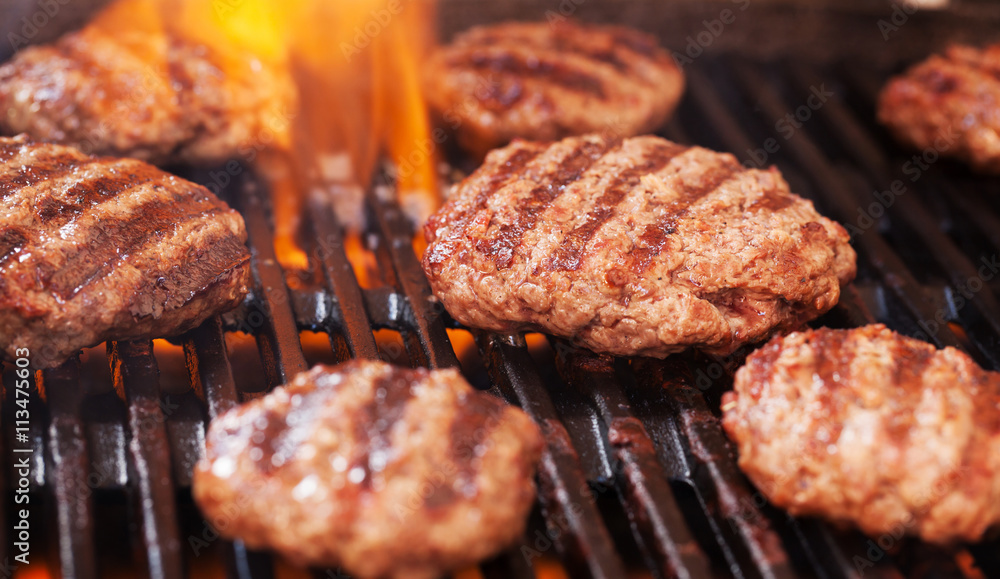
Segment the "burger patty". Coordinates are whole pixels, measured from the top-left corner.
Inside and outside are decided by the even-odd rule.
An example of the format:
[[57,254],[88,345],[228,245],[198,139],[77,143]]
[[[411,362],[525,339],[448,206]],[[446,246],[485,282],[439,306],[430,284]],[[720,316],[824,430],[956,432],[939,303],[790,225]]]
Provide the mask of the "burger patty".
[[942,55],[935,55],[909,69],[906,73],[891,80],[881,93],[878,105],[878,117],[903,144],[918,150],[933,150],[966,161],[978,172],[1000,174],[1000,43],[981,49],[965,46],[952,46]]
[[0,130],[9,134],[26,133],[35,139],[73,146],[89,153],[131,157],[159,164],[174,162],[213,164],[235,157],[240,149],[258,141],[277,122],[286,123],[294,100],[292,82],[252,58],[224,57],[205,46],[145,31],[90,25],[82,30],[66,35],[53,44],[26,48],[0,67]]
[[516,138],[549,140],[595,132],[621,139],[656,130],[671,114],[683,93],[683,75],[670,56],[653,37],[625,27],[586,25],[566,21],[550,23],[508,23],[470,29],[433,55],[427,66],[427,99],[442,121],[457,132],[461,145],[481,155]]
[[739,448],[739,465],[771,502],[795,515],[820,515],[839,522],[853,523],[870,535],[911,533],[936,544],[979,540],[986,529],[1000,520],[1000,374],[982,370],[967,355],[950,347],[937,351],[932,345],[896,334],[879,324],[851,330],[819,329],[778,338],[751,355],[736,375],[734,391],[723,396],[723,426]]
[[364,578],[432,578],[496,554],[522,536],[535,495],[533,476],[543,445],[539,430],[524,413],[485,393],[473,390],[456,370],[405,369],[380,362],[354,361],[334,367],[316,366],[265,397],[233,409],[213,421],[208,432],[206,455],[194,469],[193,495],[206,516],[226,537],[242,539],[250,548],[272,548],[300,565],[340,566],[353,576]]
[[691,347],[722,353],[764,338],[777,329],[794,328],[830,309],[839,299],[840,287],[855,275],[855,257],[844,228],[818,214],[811,203],[790,192],[777,170],[744,169],[732,156],[647,136],[617,142],[587,135],[550,144],[518,141],[489,155],[482,167],[455,188],[445,206],[428,220],[423,265],[436,295],[455,319],[465,325],[501,332],[538,330],[567,338],[591,350],[619,355],[663,356]]
[[29,349],[33,368],[56,366],[81,348],[95,345],[105,340],[162,337],[184,332],[211,316],[239,305],[246,293],[250,272],[243,218],[203,187],[175,177],[137,160],[90,157],[65,146],[33,143],[22,136],[12,139],[0,137],[0,350],[7,359],[14,359],[16,350]]

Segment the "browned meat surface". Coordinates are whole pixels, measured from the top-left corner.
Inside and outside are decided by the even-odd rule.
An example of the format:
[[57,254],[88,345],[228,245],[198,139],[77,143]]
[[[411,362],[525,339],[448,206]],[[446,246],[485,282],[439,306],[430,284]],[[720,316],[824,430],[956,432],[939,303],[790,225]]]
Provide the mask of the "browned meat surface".
[[77,150],[57,145],[32,143],[24,136],[12,139],[0,137],[0,352],[12,360],[16,349],[29,348],[34,368],[55,366],[80,349],[111,339],[162,337],[184,332],[210,316],[237,306],[245,296],[249,279],[249,253],[244,244],[246,235],[242,218],[203,187],[190,183],[137,160],[88,157]]
[[980,172],[1000,174],[1000,43],[981,49],[964,46],[955,46],[914,66],[904,74],[892,79],[881,93],[878,106],[878,117],[901,142],[912,148],[952,156],[963,160]]
[[266,138],[274,138],[273,128],[287,122],[292,104],[292,82],[252,59],[224,58],[206,47],[147,32],[116,29],[110,32],[94,25],[66,35],[53,44],[26,48],[0,68],[0,130],[9,134],[26,133],[35,139],[74,146],[89,153],[132,157],[159,164],[170,162],[212,164],[237,156],[241,148],[249,150]]
[[591,132],[622,138],[652,132],[666,121],[679,101],[684,85],[683,75],[670,56],[653,37],[625,27],[586,25],[568,21],[548,23],[508,23],[470,29],[431,57],[426,71],[427,100],[445,125],[456,131],[463,146],[480,155],[517,137],[534,140],[552,140]]
[[931,542],[977,541],[988,527],[1000,521],[1000,374],[982,370],[967,355],[952,348],[937,351],[932,345],[894,333],[879,324],[851,330],[819,329],[778,338],[751,355],[736,375],[734,392],[725,394],[723,426],[739,448],[739,465],[772,503],[797,515],[820,515],[841,523],[852,523],[871,536],[913,534]]
[[831,308],[839,300],[840,286],[855,276],[855,254],[842,227],[818,214],[811,203],[790,192],[777,170],[746,170],[730,155],[680,145],[655,137],[639,137],[615,143],[592,135],[548,144],[518,141],[489,155],[482,167],[458,186],[444,207],[428,220],[424,231],[429,244],[422,261],[435,293],[456,320],[469,326],[504,332],[537,330],[568,338],[596,352],[663,357],[691,346],[722,353],[764,338],[777,329],[793,328]]
[[431,371],[406,369],[379,362],[354,361],[334,367],[318,366],[295,377],[290,384],[214,419],[208,431],[206,457],[195,467],[193,493],[207,519],[226,537],[242,539],[251,548],[272,548],[299,565],[341,566],[349,575],[364,578],[432,578],[496,554],[522,536],[535,495],[533,476],[543,445],[539,430],[523,412],[471,387],[456,370]]

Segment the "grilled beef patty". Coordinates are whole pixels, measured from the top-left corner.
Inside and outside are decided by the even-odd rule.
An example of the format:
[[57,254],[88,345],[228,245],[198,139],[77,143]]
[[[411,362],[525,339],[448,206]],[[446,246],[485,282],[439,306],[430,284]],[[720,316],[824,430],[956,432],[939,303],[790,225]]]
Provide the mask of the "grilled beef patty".
[[206,456],[195,468],[193,493],[206,516],[224,536],[241,539],[252,548],[272,548],[301,565],[339,566],[355,577],[431,578],[473,564],[498,552],[522,536],[535,493],[533,474],[543,443],[537,427],[523,412],[471,387],[456,370],[433,371],[406,369],[379,362],[354,361],[335,367],[317,366],[265,397],[235,408],[213,421],[208,432]]
[[435,293],[455,319],[466,325],[501,332],[537,330],[568,338],[596,352],[662,357],[692,346],[713,352],[728,352],[745,343],[760,341],[776,329],[793,328],[831,308],[839,299],[840,287],[855,275],[855,254],[842,227],[818,214],[811,203],[790,192],[777,170],[746,170],[730,155],[679,145],[653,136],[616,142],[590,135],[549,144],[518,141],[489,155],[481,168],[459,185],[443,208],[428,220],[424,233],[429,244],[422,261]]
[[970,164],[976,171],[1000,175],[1000,66],[1000,43],[981,49],[965,46],[952,46],[942,55],[935,55],[909,69],[906,73],[891,80],[880,95],[878,106],[878,117],[902,143],[912,148],[953,156]]
[[879,324],[851,330],[819,329],[778,338],[748,357],[747,364],[736,373],[734,390],[723,397],[724,427],[739,448],[739,465],[771,502],[795,515],[819,515],[841,522],[853,523],[871,536],[905,532],[935,543],[979,540],[988,527],[1000,521],[1000,374],[982,370],[969,356],[952,348],[937,351],[932,345],[893,333]]
[[11,360],[17,349],[28,348],[34,368],[55,366],[80,349],[108,340],[170,336],[188,330],[212,315],[236,307],[246,294],[249,277],[249,255],[242,218],[206,189],[136,160],[90,157],[65,146],[33,143],[24,136],[0,139],[0,351]]
[[26,48],[0,67],[0,130],[8,134],[27,133],[34,139],[70,145],[89,153],[132,157],[159,164],[177,162],[208,165],[235,157],[240,148],[255,144],[277,126],[287,124],[295,98],[291,81],[251,58],[224,57],[204,46],[161,35],[123,29],[106,30],[93,24],[80,31],[68,34],[53,44]]
[[668,118],[680,99],[684,83],[681,71],[653,37],[625,27],[587,25],[566,21],[549,23],[508,23],[470,29],[431,57],[427,67],[427,100],[445,125],[456,131],[463,146],[481,155],[518,137],[535,140],[550,140],[589,133],[601,133],[618,139],[656,130]]

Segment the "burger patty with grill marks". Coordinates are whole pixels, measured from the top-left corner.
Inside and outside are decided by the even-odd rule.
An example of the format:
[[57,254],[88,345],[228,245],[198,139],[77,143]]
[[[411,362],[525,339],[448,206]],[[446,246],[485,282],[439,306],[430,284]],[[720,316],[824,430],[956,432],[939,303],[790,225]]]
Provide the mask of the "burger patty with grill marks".
[[516,138],[550,140],[589,133],[601,133],[619,138],[655,131],[670,116],[680,99],[684,84],[682,72],[655,38],[635,30],[619,26],[586,25],[569,21],[550,23],[510,23],[474,28],[458,36],[454,42],[435,53],[427,64],[427,99],[444,124],[455,130],[463,146],[481,155]]
[[17,349],[29,349],[34,368],[55,366],[80,349],[106,340],[160,337],[182,333],[211,316],[237,306],[246,295],[249,278],[249,253],[245,245],[246,233],[242,217],[203,187],[176,177],[137,160],[91,157],[64,146],[33,143],[24,136],[0,139],[0,350],[7,359],[14,359]]
[[904,74],[892,79],[879,96],[878,117],[903,144],[918,150],[933,151],[958,158],[970,164],[976,171],[1000,175],[1000,43],[981,49],[965,46],[955,46],[914,66]]
[[751,355],[736,375],[734,391],[723,396],[723,426],[739,448],[739,465],[771,502],[795,515],[820,515],[842,523],[853,523],[870,536],[911,534],[933,543],[979,540],[990,526],[1000,523],[1000,374],[981,369],[969,356],[953,348],[937,350],[930,344],[902,336],[878,324],[850,330],[818,329],[777,338]]
[[657,137],[639,137],[616,142],[589,135],[546,144],[518,141],[489,155],[482,167],[455,188],[445,206],[428,220],[423,265],[435,293],[456,320],[468,326],[503,332],[536,330],[568,338],[591,350],[619,355],[664,356],[693,346],[721,354],[763,339],[775,330],[794,328],[830,309],[838,301],[841,287],[855,276],[855,257],[844,228],[818,214],[811,203],[790,192],[777,170],[744,169],[731,155],[679,145]]
[[[201,44],[156,33],[103,23],[101,16],[98,21],[51,44],[28,47],[0,67],[0,129],[8,134],[27,133],[34,139],[74,146],[89,153],[131,157],[159,164],[175,162],[204,165],[224,162],[273,133],[276,123],[284,126],[292,113],[296,95],[291,80],[260,61],[243,55],[226,55]],[[117,3],[111,8],[120,11],[130,3]]]
[[242,539],[250,548],[272,548],[300,565],[340,566],[353,576],[364,578],[431,578],[475,563],[501,551],[522,536],[535,495],[533,476],[543,445],[538,428],[523,412],[488,394],[473,390],[456,370],[403,369],[382,362],[354,361],[334,367],[316,366],[265,397],[233,409],[212,421],[207,437],[205,458],[194,469],[193,494],[209,521],[225,521],[217,527],[226,537]]

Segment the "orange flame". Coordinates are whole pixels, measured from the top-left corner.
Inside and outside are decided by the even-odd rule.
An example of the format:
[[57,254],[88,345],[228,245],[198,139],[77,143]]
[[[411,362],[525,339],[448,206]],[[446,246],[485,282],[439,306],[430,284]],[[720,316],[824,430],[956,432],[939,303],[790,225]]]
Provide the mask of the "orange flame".
[[[319,195],[331,201],[343,221],[352,226],[360,223],[361,197],[383,157],[394,161],[400,200],[413,216],[424,217],[439,205],[435,154],[426,109],[419,82],[419,64],[433,42],[435,13],[433,0],[353,0],[339,3],[326,0],[212,0],[116,0],[94,22],[110,32],[129,30],[156,35],[172,35],[212,47],[225,74],[246,74],[248,57],[283,74],[297,87],[297,108],[265,150],[254,153],[253,163],[271,186],[276,222],[275,249],[285,269],[299,270],[308,267],[308,259],[296,238],[305,195]],[[153,71],[165,65],[149,58]]]

